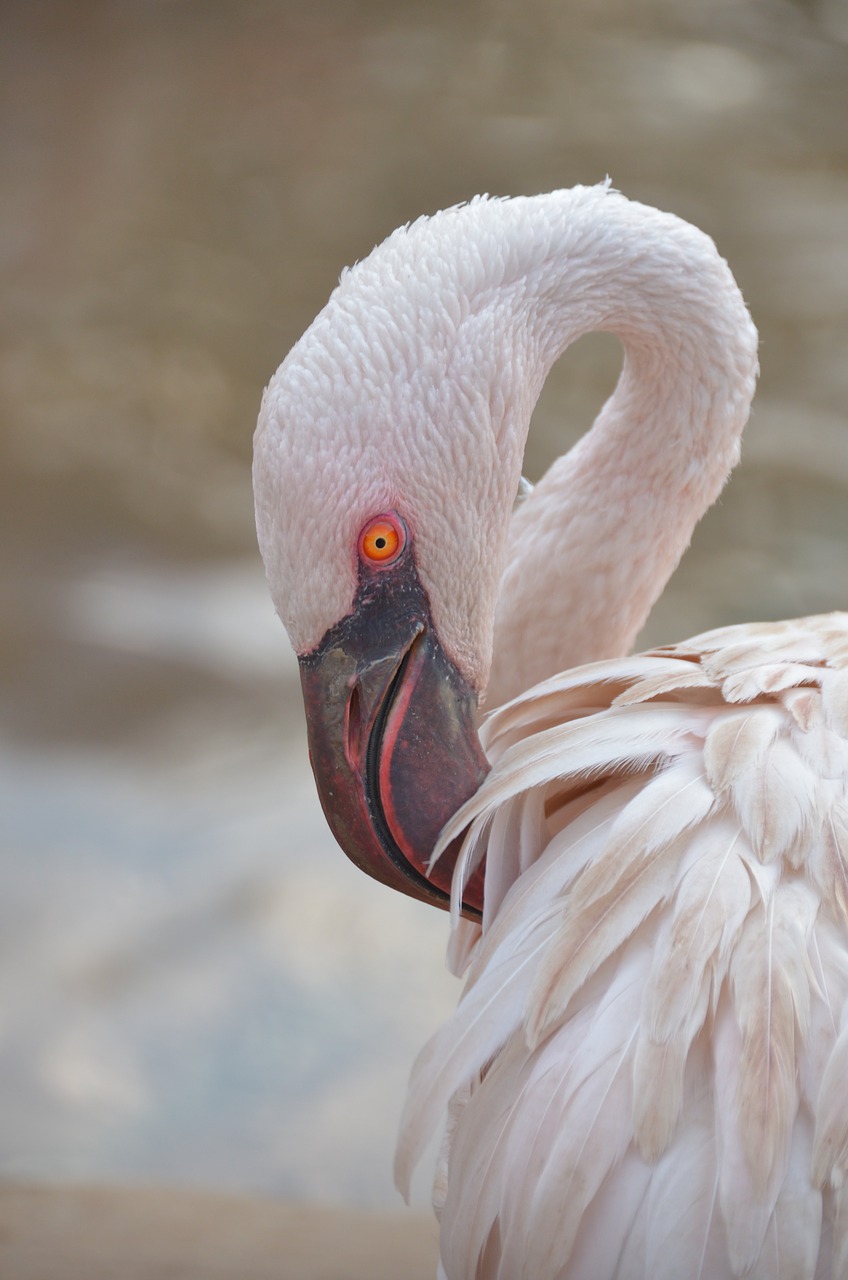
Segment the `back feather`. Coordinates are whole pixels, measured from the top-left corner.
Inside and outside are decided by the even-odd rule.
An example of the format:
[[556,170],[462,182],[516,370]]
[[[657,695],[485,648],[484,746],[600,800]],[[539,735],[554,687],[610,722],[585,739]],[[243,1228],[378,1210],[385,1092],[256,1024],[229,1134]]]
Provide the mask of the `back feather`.
[[[848,617],[831,615],[791,623],[724,629],[645,655],[593,664],[550,679],[491,714],[481,733],[493,767],[481,789],[445,829],[434,858],[458,833],[466,832],[455,875],[452,962],[468,979],[456,1013],[422,1052],[413,1070],[395,1169],[403,1190],[433,1131],[450,1112],[437,1190],[445,1280],[732,1280],[830,1280],[848,1275],[848,654]],[[482,927],[458,918],[461,885],[485,857],[485,907]]]

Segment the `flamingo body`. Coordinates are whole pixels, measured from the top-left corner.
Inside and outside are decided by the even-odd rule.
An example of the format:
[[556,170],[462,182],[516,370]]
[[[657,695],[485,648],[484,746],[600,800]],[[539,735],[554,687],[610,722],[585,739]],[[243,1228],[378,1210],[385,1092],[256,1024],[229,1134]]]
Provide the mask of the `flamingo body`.
[[[645,617],[736,461],[757,374],[756,334],[731,273],[707,237],[673,217],[627,201],[606,186],[509,201],[480,200],[401,229],[349,273],[270,383],[260,412],[254,472],[259,539],[273,597],[300,658],[313,765],[325,812],[344,850],[379,880],[452,911],[451,966],[468,976],[456,1013],[418,1057],[403,1120],[395,1172],[403,1190],[432,1133],[445,1129],[435,1188],[445,1280],[836,1280],[848,1274],[848,614],[728,628],[644,654],[626,656]],[[512,513],[530,415],[549,368],[569,343],[592,328],[616,332],[626,353],[620,382],[589,432]],[[367,532],[386,530],[388,549],[372,556]],[[492,711],[475,733],[474,704],[483,695]]]
[[453,1017],[423,1051],[414,1070],[398,1150],[397,1175],[404,1188],[423,1144],[448,1110],[452,1115],[437,1188],[446,1276],[640,1280],[644,1277],[837,1277],[848,1265],[844,1176],[848,1159],[848,795],[848,616],[836,614],[788,623],[732,627],[632,658],[587,665],[544,682],[490,715],[482,731],[493,772],[444,834],[471,824],[458,876],[486,851],[485,928],[461,921],[453,938],[454,966],[468,968],[466,990]]

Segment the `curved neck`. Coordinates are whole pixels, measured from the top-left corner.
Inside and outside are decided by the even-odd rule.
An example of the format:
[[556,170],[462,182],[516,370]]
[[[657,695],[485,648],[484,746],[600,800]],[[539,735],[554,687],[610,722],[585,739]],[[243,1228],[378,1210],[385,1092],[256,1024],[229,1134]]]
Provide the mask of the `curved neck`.
[[[586,436],[550,469],[511,520],[495,619],[494,658],[485,701],[491,707],[570,665],[628,653],[652,606],[688,544],[697,521],[716,498],[737,459],[757,373],[756,332],[729,269],[706,236],[673,217],[609,196],[601,204],[596,225],[559,260],[549,258],[527,282],[535,295],[544,375],[573,339],[595,329],[616,333],[624,347],[624,366],[616,389]],[[527,421],[507,432],[505,457],[523,451]]]

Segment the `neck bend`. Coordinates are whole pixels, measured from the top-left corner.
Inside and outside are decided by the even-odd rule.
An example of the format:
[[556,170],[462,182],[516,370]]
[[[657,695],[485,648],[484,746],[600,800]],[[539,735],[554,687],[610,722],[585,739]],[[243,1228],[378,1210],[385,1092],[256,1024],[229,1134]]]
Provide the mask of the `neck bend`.
[[[513,280],[507,293],[528,329],[536,367],[530,376],[533,404],[552,365],[574,340],[594,330],[614,333],[623,345],[624,361],[618,384],[590,430],[569,453],[557,460],[511,519],[495,618],[493,663],[485,701],[490,708],[570,665],[628,653],[652,606],[688,544],[697,521],[716,498],[736,461],[757,375],[756,332],[733,276],[708,236],[677,218],[632,202],[604,188],[579,189],[512,203],[519,218],[526,212],[526,242],[518,291]],[[503,416],[501,454],[511,471],[524,452],[530,409]]]

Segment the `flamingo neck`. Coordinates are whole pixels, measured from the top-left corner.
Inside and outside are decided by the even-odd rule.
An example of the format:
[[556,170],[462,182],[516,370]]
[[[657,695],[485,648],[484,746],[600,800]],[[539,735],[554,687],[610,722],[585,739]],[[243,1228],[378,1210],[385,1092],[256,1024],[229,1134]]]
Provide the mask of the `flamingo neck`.
[[[495,618],[493,663],[485,699],[492,707],[562,669],[590,661],[628,653],[651,608],[688,545],[697,522],[718,495],[739,456],[739,443],[753,394],[757,370],[755,330],[729,269],[706,236],[669,215],[630,205],[607,200],[603,207],[613,215],[583,247],[582,259],[572,253],[559,270],[546,263],[545,291],[541,301],[543,375],[576,336],[598,329],[617,334],[625,352],[619,383],[588,434],[567,454],[555,462],[511,520]],[[621,234],[614,253],[609,253],[610,221]],[[515,426],[522,453],[528,423]]]

